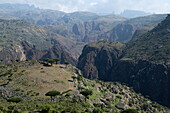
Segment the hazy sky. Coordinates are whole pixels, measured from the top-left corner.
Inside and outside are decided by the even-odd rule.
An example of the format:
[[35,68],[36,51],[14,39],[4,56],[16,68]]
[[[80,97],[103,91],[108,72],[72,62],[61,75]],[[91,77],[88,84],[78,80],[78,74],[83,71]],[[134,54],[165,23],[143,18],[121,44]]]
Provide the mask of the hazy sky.
[[114,13],[119,13],[126,9],[139,10],[152,13],[170,13],[170,0],[0,0],[0,3],[20,3],[29,4],[33,4],[38,7],[42,8],[59,10],[67,12],[80,11],[88,11],[100,13],[111,13],[116,12]]

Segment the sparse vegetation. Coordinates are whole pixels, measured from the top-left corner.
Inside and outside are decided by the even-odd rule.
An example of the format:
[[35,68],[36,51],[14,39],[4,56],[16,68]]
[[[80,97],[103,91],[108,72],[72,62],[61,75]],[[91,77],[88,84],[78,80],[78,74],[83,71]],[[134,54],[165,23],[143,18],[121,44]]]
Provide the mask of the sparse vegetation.
[[[120,83],[116,83],[104,82],[98,80],[97,82],[92,80],[85,79],[84,77],[76,75],[74,68],[70,65],[67,70],[59,67],[64,66],[60,64],[52,66],[44,66],[41,64],[35,62],[28,67],[27,64],[33,61],[26,61],[28,62],[13,63],[10,65],[6,65],[5,68],[0,68],[3,73],[9,72],[7,71],[12,70],[13,75],[9,78],[13,80],[7,84],[10,86],[4,90],[0,89],[5,94],[0,97],[0,105],[3,107],[0,107],[0,111],[5,112],[23,112],[21,111],[30,112],[38,111],[43,112],[75,112],[79,113],[84,112],[94,112],[99,113],[110,112],[112,108],[114,112],[126,112],[114,106],[121,102],[126,103],[127,98],[130,102],[125,105],[130,109],[133,107],[134,109],[138,109],[139,113],[141,112],[146,112],[147,110],[158,111],[162,111],[169,110],[155,103],[148,105],[148,100],[141,96],[137,94],[125,85],[121,85]],[[3,84],[9,79],[8,76],[1,76],[0,83]],[[118,93],[110,92],[111,87],[118,87]],[[10,94],[15,95],[11,98],[8,98],[6,103],[6,97]],[[18,67],[17,72],[14,72],[15,65]],[[24,72],[24,76],[20,76],[19,72]],[[74,83],[67,81],[73,79]],[[130,95],[130,97],[123,95],[125,94]],[[41,71],[45,71],[45,73],[41,73]],[[52,99],[48,99],[48,95],[50,98]],[[57,95],[59,97],[56,99]],[[127,111],[127,113],[132,110]],[[8,68],[8,70],[4,69]],[[107,97],[109,94],[109,98]]]
[[139,113],[137,110],[133,109],[128,109],[121,112],[122,113]]
[[47,66],[49,62],[51,66],[52,66],[55,61],[56,65],[60,60],[61,59],[52,59],[46,58],[43,60],[47,62]]
[[93,94],[92,90],[89,90],[85,89],[87,90],[82,90],[80,93],[85,96],[86,99],[88,99],[90,95],[92,95]]

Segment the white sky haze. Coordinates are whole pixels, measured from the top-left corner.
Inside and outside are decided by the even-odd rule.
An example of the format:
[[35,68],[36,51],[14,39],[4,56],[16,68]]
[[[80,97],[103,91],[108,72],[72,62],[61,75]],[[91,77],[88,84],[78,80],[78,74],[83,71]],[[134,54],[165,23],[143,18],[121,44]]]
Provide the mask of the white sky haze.
[[139,10],[152,13],[170,13],[170,0],[0,0],[0,4],[5,3],[17,3],[34,5],[40,8],[50,9],[63,11],[65,12],[84,11],[88,11],[98,13],[120,13],[125,10],[127,9],[134,10]]

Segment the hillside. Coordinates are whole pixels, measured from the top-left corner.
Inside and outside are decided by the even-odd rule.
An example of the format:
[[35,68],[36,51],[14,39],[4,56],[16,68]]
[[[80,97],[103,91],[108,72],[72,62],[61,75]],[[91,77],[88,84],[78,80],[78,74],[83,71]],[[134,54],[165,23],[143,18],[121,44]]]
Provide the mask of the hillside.
[[[141,33],[137,35],[141,35],[151,30],[155,27],[156,27],[158,23],[159,23],[165,19],[167,15],[164,14],[160,15],[162,14],[158,15],[160,14],[157,15],[152,15],[141,17],[129,19],[125,21],[120,23],[114,27],[109,31],[106,32],[101,35],[100,35],[98,39],[103,39],[111,41],[115,41],[127,43],[128,42],[133,38],[135,37],[136,33],[136,32]],[[140,31],[140,32],[137,31],[141,30]]]
[[170,16],[168,16],[165,20],[152,30],[149,32],[145,34],[140,36],[136,39],[130,42],[127,46],[127,51],[125,57],[133,58],[134,59],[139,59],[148,60],[157,63],[161,63],[170,64],[170,55],[169,57],[170,51],[170,33],[169,28],[170,30],[170,23],[169,25],[170,20]]
[[[112,112],[119,113],[119,112],[123,113],[123,110],[135,109],[138,110],[134,113],[152,112],[157,113],[166,113],[170,110],[161,106],[156,103],[149,100],[136,93],[130,88],[126,86],[119,83],[115,83],[89,80],[82,77],[81,72],[76,68],[70,65],[53,64],[53,66],[46,66],[40,63],[33,61],[26,61],[24,62],[17,62],[5,65],[1,65],[0,70],[0,102],[0,111],[5,112],[49,112],[74,112],[78,113],[83,112],[90,112],[88,113],[97,112]],[[49,91],[53,91],[55,90],[61,92],[61,94],[57,96],[53,103],[50,98],[44,95]],[[93,92],[86,99],[81,92],[87,90]],[[15,103],[14,99],[9,102],[12,97],[22,98],[22,102]]]
[[[14,20],[19,20],[23,21],[17,26],[19,28],[16,29],[22,29],[22,27],[30,28],[27,30],[31,33],[27,33],[24,35],[30,35],[33,33],[29,41],[30,43],[30,40],[38,40],[32,38],[37,38],[42,37],[49,38],[42,42],[46,46],[42,46],[42,43],[37,42],[33,42],[35,43],[35,45],[39,44],[38,48],[43,48],[41,47],[48,49],[53,46],[53,44],[60,43],[60,46],[66,48],[69,53],[73,56],[76,61],[81,53],[83,46],[88,43],[91,42],[97,41],[97,37],[101,34],[113,28],[114,26],[123,21],[126,20],[125,18],[113,16],[104,16],[106,17],[99,16],[93,13],[87,12],[83,12],[65,13],[60,11],[54,10],[49,10],[36,8],[33,6],[18,4],[1,4],[0,7],[0,18],[7,21]],[[11,30],[10,35],[16,35],[15,32],[19,35],[23,35],[21,32],[15,31],[17,30],[9,27],[13,26],[16,27],[16,24],[12,24],[6,29],[1,30],[4,32],[7,32],[3,30]],[[40,29],[42,30],[39,32],[35,30],[39,30]],[[24,25],[26,21],[27,25]],[[15,23],[14,21],[10,23]],[[40,36],[35,36],[38,35]]]
[[[76,63],[75,56],[71,56],[73,55],[69,53],[71,53],[67,48],[68,47],[72,48],[71,45],[75,45],[74,44],[73,42],[68,40],[66,41],[60,35],[52,33],[46,29],[43,28],[43,27],[35,25],[19,20],[0,20],[0,59],[3,59],[3,63],[11,62],[11,60],[24,60],[29,59],[40,60],[46,58],[47,54],[48,54],[49,57],[51,55],[47,53],[50,51],[53,51],[50,53],[54,56],[48,58],[55,58],[53,57],[59,58],[64,60],[61,62],[68,61],[75,65]],[[69,44],[67,44],[67,47],[64,46],[65,43],[67,43],[69,42]],[[58,49],[55,50],[53,49],[57,47]],[[40,54],[35,54],[38,52]]]
[[86,45],[83,50],[83,52],[80,57],[78,63],[77,67],[83,72],[86,78],[103,80],[106,81],[116,81],[127,84],[132,87],[138,92],[145,96],[149,96],[149,98],[161,104],[169,107],[170,93],[167,89],[169,89],[170,80],[169,77],[170,73],[169,56],[170,52],[169,46],[170,48],[169,28],[170,16],[169,16],[152,30],[140,36],[135,38],[127,44],[123,44],[116,42],[102,41]]

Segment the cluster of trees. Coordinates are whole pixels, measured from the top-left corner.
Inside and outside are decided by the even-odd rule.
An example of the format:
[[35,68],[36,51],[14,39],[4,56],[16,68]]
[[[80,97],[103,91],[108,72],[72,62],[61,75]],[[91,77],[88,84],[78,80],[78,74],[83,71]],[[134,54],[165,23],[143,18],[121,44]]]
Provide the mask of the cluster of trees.
[[[45,58],[44,61],[48,64],[46,65],[50,64],[52,66],[55,62],[55,64],[59,64],[57,63],[61,60],[57,58],[55,59]],[[68,62],[64,62],[64,63],[66,66],[67,67],[69,63]]]
[[47,65],[49,62],[52,67],[53,63],[59,64],[57,63],[61,60],[57,58],[56,59],[52,59],[46,58],[43,60],[47,62]]

